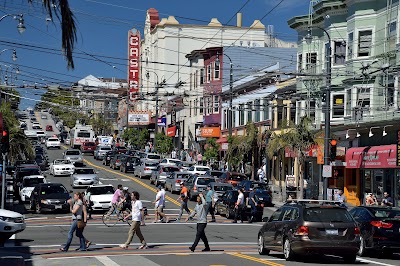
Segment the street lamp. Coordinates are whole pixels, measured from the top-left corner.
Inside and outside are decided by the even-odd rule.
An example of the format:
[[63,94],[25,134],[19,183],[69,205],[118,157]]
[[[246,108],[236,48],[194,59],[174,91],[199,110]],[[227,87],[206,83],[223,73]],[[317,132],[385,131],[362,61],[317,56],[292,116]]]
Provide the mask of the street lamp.
[[[305,38],[307,44],[311,44],[312,40],[311,28],[317,28],[323,31],[327,35],[328,41],[328,45],[326,55],[326,59],[327,64],[326,68],[327,70],[325,95],[326,93],[325,116],[325,123],[324,152],[324,165],[326,166],[331,165],[329,161],[329,157],[330,133],[330,112],[331,114],[330,108],[331,102],[330,104],[331,92],[331,39],[329,34],[324,28],[317,26],[309,26],[307,34]],[[327,198],[328,178],[323,176],[323,199],[326,200]]]
[[23,14],[6,14],[1,17],[0,20],[1,21],[5,18],[11,16],[13,16],[13,19],[18,20],[17,29],[20,34],[21,34],[25,32],[26,28],[24,23]]
[[[229,90],[229,101],[228,120],[228,131],[229,139],[231,139],[232,135],[232,130],[233,124],[232,126],[233,118],[232,106],[233,88],[233,65],[232,61],[230,57],[224,53],[222,54],[227,57],[229,59],[230,63],[230,71]],[[219,58],[219,54],[217,51],[216,63],[219,65],[220,61]],[[228,171],[231,171],[231,164],[229,164],[228,167]]]
[[14,49],[4,49],[0,51],[0,55],[4,52],[9,50],[13,50],[12,56],[12,60],[15,62],[16,61],[18,57],[17,56],[16,50]]

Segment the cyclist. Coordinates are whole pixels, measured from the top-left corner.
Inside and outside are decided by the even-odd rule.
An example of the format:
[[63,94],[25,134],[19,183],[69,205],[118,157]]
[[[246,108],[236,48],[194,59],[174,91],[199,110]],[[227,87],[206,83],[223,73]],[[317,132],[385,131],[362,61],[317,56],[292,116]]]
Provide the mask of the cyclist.
[[123,187],[123,193],[124,197],[121,199],[120,204],[122,204],[121,212],[125,212],[128,211],[128,213],[130,212],[131,208],[131,196],[128,190],[130,189],[127,187]]
[[118,210],[118,206],[121,201],[121,200],[123,196],[122,188],[123,188],[121,184],[120,183],[117,187],[117,189],[114,194],[111,203],[111,207],[107,213],[108,218],[115,210]]

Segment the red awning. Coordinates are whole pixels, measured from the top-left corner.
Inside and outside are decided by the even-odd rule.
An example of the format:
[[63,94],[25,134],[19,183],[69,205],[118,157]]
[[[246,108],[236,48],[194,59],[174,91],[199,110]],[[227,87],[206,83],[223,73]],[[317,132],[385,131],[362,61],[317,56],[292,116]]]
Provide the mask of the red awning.
[[223,137],[222,137],[218,139],[217,138],[216,143],[221,143],[219,144],[223,143],[227,143],[228,142],[227,138]]
[[347,150],[346,155],[346,168],[398,168],[396,163],[397,157],[397,144],[388,145],[365,147],[361,147],[351,148]]

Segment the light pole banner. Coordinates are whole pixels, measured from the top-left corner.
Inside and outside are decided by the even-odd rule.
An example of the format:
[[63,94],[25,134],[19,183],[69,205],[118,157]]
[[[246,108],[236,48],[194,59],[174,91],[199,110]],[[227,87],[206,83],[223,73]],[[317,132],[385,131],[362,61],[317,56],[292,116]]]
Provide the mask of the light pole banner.
[[139,90],[140,74],[140,33],[137,29],[133,28],[128,33],[128,86],[129,96],[128,94],[129,103],[132,104],[135,102],[138,97]]

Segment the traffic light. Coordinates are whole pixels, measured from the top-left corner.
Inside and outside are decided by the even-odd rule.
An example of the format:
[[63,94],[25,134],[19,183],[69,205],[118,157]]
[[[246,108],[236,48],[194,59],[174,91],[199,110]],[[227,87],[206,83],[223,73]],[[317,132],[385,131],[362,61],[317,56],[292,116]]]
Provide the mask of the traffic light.
[[330,143],[330,159],[331,161],[335,161],[337,153],[337,141],[335,140],[331,140]]
[[7,130],[3,129],[1,137],[1,150],[2,154],[4,154],[8,153],[9,149],[9,132]]

